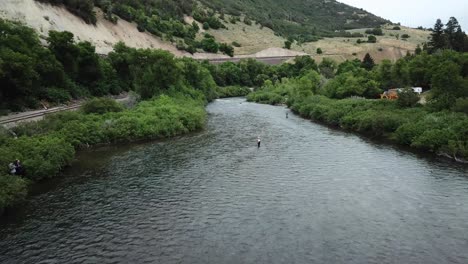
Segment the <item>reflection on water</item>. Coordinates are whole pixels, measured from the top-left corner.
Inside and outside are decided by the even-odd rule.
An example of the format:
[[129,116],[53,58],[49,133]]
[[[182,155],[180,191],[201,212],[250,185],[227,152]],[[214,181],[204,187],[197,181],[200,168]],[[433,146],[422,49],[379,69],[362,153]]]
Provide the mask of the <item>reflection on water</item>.
[[[387,145],[375,144],[356,136],[317,125],[292,115],[285,119],[285,108],[246,103],[241,99],[217,100],[208,106],[209,118],[207,129],[200,133],[165,141],[102,149],[81,153],[76,163],[61,180],[48,187],[48,191],[34,196],[24,209],[4,221],[0,226],[0,262],[5,263],[317,263],[468,263],[468,168],[435,158],[423,158]],[[256,148],[256,137],[261,136],[263,146]]]

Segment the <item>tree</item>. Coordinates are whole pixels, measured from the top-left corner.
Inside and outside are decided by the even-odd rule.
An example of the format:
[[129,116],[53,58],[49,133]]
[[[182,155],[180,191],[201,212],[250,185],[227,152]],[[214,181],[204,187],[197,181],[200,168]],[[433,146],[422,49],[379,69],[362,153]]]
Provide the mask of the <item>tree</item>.
[[410,76],[409,72],[408,61],[404,59],[401,59],[396,61],[392,67],[391,76],[392,81],[393,79],[393,84],[398,87],[402,87],[405,86],[410,85]]
[[77,79],[78,69],[78,57],[80,53],[80,49],[75,45],[73,33],[66,31],[60,32],[51,30],[48,35],[47,41],[49,45],[49,49],[53,52],[58,61],[60,61],[62,64],[66,73],[73,79]]
[[361,66],[362,67],[369,71],[373,69],[375,65],[375,63],[373,59],[369,53],[366,53],[366,54],[363,59]]
[[456,32],[460,30],[461,27],[460,26],[456,18],[454,17],[450,17],[449,21],[446,23],[446,27],[444,31],[444,33],[446,37],[447,43],[447,47],[451,49],[454,49],[454,44],[456,47]]
[[395,84],[391,78],[392,74],[392,64],[390,60],[383,60],[379,65],[377,71],[377,78],[381,84],[381,88],[385,89],[385,90],[389,88],[395,87]]
[[415,50],[415,54],[418,55],[420,55],[422,52],[421,46],[418,44]]
[[375,36],[371,35],[369,35],[368,38],[368,43],[376,43],[377,42],[377,38]]
[[432,53],[436,51],[436,50],[443,49],[447,47],[447,42],[446,37],[444,34],[444,26],[439,18],[438,20],[437,18],[436,24],[435,24],[431,34],[431,39],[428,46],[430,52]]
[[284,43],[284,48],[289,49],[291,48],[292,42],[290,40],[286,40]]
[[225,43],[221,43],[219,47],[219,50],[225,54],[231,57],[235,56],[234,55],[234,50],[233,46],[229,45]]
[[397,103],[400,107],[411,107],[415,106],[418,102],[420,98],[419,97],[411,88],[405,88],[398,92],[398,96]]
[[337,66],[336,62],[330,59],[326,58],[324,58],[320,64],[319,66],[320,72],[323,76],[329,79],[333,78],[335,76],[335,72],[337,68]]
[[211,37],[205,37],[201,42],[201,46],[204,51],[212,53],[217,53],[219,49],[219,47],[218,43],[216,43],[215,39]]
[[323,52],[321,48],[317,48],[316,53],[318,54],[322,54]]
[[432,79],[432,92],[433,98],[438,106],[442,108],[448,108],[452,105],[456,98],[467,97],[468,95],[468,84],[461,75],[461,67],[455,63],[450,61],[445,61],[438,67],[437,71],[433,74]]

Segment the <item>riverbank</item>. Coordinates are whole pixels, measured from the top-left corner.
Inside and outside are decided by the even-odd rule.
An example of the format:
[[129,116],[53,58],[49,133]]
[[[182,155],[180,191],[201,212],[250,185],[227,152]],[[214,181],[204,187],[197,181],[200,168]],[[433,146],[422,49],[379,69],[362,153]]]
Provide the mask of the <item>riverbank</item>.
[[142,102],[133,109],[105,113],[101,114],[78,112],[66,112],[48,116],[42,121],[25,124],[13,129],[19,138],[15,139],[5,134],[0,136],[0,164],[6,165],[16,159],[20,159],[26,169],[26,178],[15,176],[6,175],[6,171],[0,172],[0,213],[4,209],[18,204],[27,197],[29,184],[45,179],[59,176],[62,169],[70,164],[78,150],[95,145],[156,139],[172,137],[201,129],[205,125],[206,113],[204,108],[205,102],[201,99],[196,99],[178,94],[171,97],[164,95],[152,100]]
[[[448,157],[458,162],[466,163],[468,159],[468,118],[466,114],[447,111],[432,112],[422,106],[407,108],[400,108],[395,101],[382,100],[350,99],[337,100],[318,95],[310,95],[303,97],[295,96],[291,92],[288,99],[276,93],[268,93],[262,92],[261,96],[252,95],[248,97],[249,101],[274,104],[278,102],[285,102],[290,109],[302,117],[318,122],[365,135],[371,137],[378,137],[386,139],[398,144]],[[264,97],[269,94],[273,96],[272,101]]]

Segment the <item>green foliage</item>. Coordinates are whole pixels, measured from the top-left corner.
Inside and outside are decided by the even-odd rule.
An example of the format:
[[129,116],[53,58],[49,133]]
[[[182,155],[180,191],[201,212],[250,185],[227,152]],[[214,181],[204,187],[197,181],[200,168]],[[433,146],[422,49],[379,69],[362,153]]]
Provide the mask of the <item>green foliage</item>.
[[217,87],[215,82],[213,78],[208,69],[204,67],[198,62],[192,59],[186,58],[182,59],[180,64],[182,68],[182,74],[184,77],[186,85],[193,88],[198,91],[202,93],[207,101],[211,101],[217,97],[216,91]]
[[88,101],[81,106],[81,109],[84,113],[89,114],[93,113],[96,114],[103,114],[109,112],[119,112],[124,110],[123,106],[114,100],[110,98],[95,98]]
[[406,34],[402,34],[401,37],[402,39],[406,39],[410,38],[410,35]]
[[319,68],[321,75],[322,75],[326,78],[330,79],[334,77],[338,67],[336,62],[328,58],[324,58],[320,64],[319,63]]
[[367,42],[370,43],[376,43],[377,42],[377,38],[373,35],[369,35],[368,38]]
[[391,29],[394,30],[401,30],[401,27],[399,26],[395,26]]
[[405,88],[398,92],[398,96],[397,103],[400,107],[413,107],[417,104],[420,99],[417,93],[416,93],[410,88]]
[[450,49],[460,52],[468,52],[468,36],[462,30],[460,25],[455,17],[451,17],[445,26],[440,19],[437,19],[432,31],[428,47],[428,51],[431,53],[435,53],[439,50]]
[[217,53],[219,49],[219,45],[215,40],[215,39],[211,37],[206,37],[205,35],[205,37],[201,42],[201,46],[204,51],[212,53]]
[[369,98],[375,98],[382,92],[379,88],[379,83],[371,78],[369,78],[371,73],[368,72],[362,69],[356,69],[356,70],[348,72],[343,73],[326,83],[321,92],[321,94],[328,96],[326,97],[341,99],[353,96],[357,96]]
[[290,40],[286,40],[284,43],[284,48],[289,49],[291,49],[292,42]]
[[0,19],[0,54],[0,109],[5,109],[20,110],[24,107],[35,107],[40,99],[48,99],[47,87],[52,87],[68,90],[70,86],[63,68],[60,62],[56,60],[53,54],[47,49],[42,46],[36,33],[30,28],[15,22],[10,22]]
[[369,53],[366,53],[365,57],[364,57],[361,65],[364,69],[369,70],[369,71],[373,69],[375,65],[375,63],[373,59],[370,55]]
[[317,54],[322,54],[323,52],[321,48],[317,48],[316,51]]
[[346,34],[344,30],[369,27],[377,27],[388,22],[363,10],[351,7],[341,3],[332,1],[308,0],[299,0],[283,1],[275,0],[253,1],[229,0],[225,1],[213,0],[202,0],[201,3],[216,11],[234,15],[230,20],[231,23],[236,23],[240,20],[235,19],[241,14],[245,14],[248,20],[255,20],[261,25],[272,29],[281,36],[302,39],[307,42],[317,40],[321,37],[331,37],[338,36],[349,37],[350,32]]
[[456,62],[446,61],[440,64],[440,68],[435,71],[432,77],[432,94],[434,98],[434,102],[438,107],[443,108],[448,108],[452,105],[453,101],[457,98],[464,97],[468,96],[468,82],[462,77],[461,72],[461,68]]
[[234,41],[233,43],[232,41],[232,46],[237,47],[241,47],[241,44],[237,43],[239,42]]
[[220,51],[229,56],[232,57],[234,56],[234,47],[225,43],[221,43],[219,46],[219,51]]
[[169,137],[196,130],[202,128],[205,122],[205,114],[203,97],[195,99],[190,98],[187,93],[183,94],[174,92],[171,97],[163,95],[154,100],[142,102],[135,109],[120,111],[122,109],[106,99],[94,100],[84,108],[94,113],[98,112],[103,114],[87,114],[79,112],[65,112],[54,115],[48,116],[42,121],[25,124],[15,128],[15,132],[19,135],[18,139],[3,137],[0,141],[0,162],[4,167],[4,171],[0,173],[0,209],[12,205],[25,197],[27,193],[26,185],[27,181],[16,176],[3,176],[7,171],[7,165],[15,159],[20,159],[25,167],[27,180],[37,181],[56,176],[62,168],[70,164],[76,150],[83,146],[105,143]]
[[367,34],[376,35],[376,36],[380,36],[384,35],[382,29],[380,28],[376,28],[372,29],[368,29],[364,32]]
[[461,112],[467,114],[468,114],[468,98],[466,97],[464,98],[458,98],[452,108],[453,111],[457,112]]
[[46,90],[47,94],[46,97],[48,100],[48,101],[56,103],[65,103],[71,100],[71,96],[69,92],[65,90],[57,88],[51,87]]
[[93,9],[94,8],[94,4],[93,0],[42,0],[38,0],[36,1],[44,2],[56,5],[62,5],[62,4],[72,13],[82,18],[86,23],[95,24],[97,23],[96,15]]
[[235,97],[239,97],[246,96],[251,93],[251,90],[249,88],[240,86],[228,86],[224,87],[218,87],[217,91],[219,99],[220,98]]
[[3,209],[14,206],[22,201],[26,198],[27,194],[28,181],[22,178],[15,176],[10,176],[4,175],[2,171],[0,174],[0,216]]

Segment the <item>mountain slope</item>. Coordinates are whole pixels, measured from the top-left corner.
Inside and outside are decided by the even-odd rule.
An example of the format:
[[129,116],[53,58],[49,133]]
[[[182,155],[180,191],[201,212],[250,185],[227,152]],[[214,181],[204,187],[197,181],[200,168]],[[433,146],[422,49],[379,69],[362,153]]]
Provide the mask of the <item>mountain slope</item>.
[[[137,28],[142,18],[134,18],[134,22],[129,22],[124,19],[120,18],[114,23],[108,19],[102,9],[94,7],[93,11],[96,19],[95,25],[88,23],[70,12],[62,6],[46,4],[33,0],[1,0],[0,5],[0,17],[8,19],[21,21],[37,30],[40,36],[45,38],[50,30],[69,31],[73,33],[77,41],[89,41],[95,46],[98,53],[108,53],[118,41],[123,41],[129,46],[139,48],[151,48],[168,50],[177,56],[188,56],[201,59],[227,57],[219,53],[205,53],[199,48],[198,53],[192,54],[176,49],[176,43],[183,39],[177,37],[173,42],[169,41],[170,29],[160,37],[147,31],[143,32]],[[427,39],[428,32],[415,30],[410,31],[403,29],[399,32],[384,29],[386,36],[377,36],[377,43],[356,44],[357,38],[346,37],[324,38],[318,41],[305,43],[295,41],[289,53],[294,54],[307,53],[319,60],[323,57],[330,57],[339,61],[356,58],[362,59],[365,53],[369,52],[378,61],[385,58],[396,59],[405,55],[408,51],[413,52],[416,47]],[[201,30],[196,35],[195,39],[199,41],[204,38],[205,32],[214,36],[217,42],[229,44],[235,42],[239,43],[235,48],[235,55],[242,55],[246,56],[259,54],[273,56],[280,53],[286,39],[276,32],[255,22],[254,17],[250,15],[251,23],[245,22],[245,15],[235,16],[238,11],[233,10],[234,15],[215,14],[209,11],[206,13],[210,16],[220,17],[223,28],[217,29],[211,28],[204,30],[202,23],[197,23]],[[173,20],[169,15],[163,19],[161,12],[159,18],[162,26],[170,26],[163,21],[172,21],[177,28],[180,22],[184,24],[186,28],[192,27],[193,17],[185,15],[185,22],[174,19],[180,15],[175,15]],[[391,34],[407,33],[412,36],[407,41],[397,40]],[[249,8],[255,10],[252,3],[241,6],[245,11]],[[293,0],[299,3],[306,2],[310,4],[318,0]],[[349,35],[354,32],[364,33],[364,29],[346,31]],[[324,52],[321,56],[315,54],[316,48],[321,48]],[[222,11],[236,1],[228,0]],[[364,12],[344,5],[344,9],[348,8],[354,12]],[[111,0],[124,3],[133,1],[127,0]],[[275,2],[275,0],[262,0],[260,3]],[[329,1],[324,3],[343,6],[334,2]],[[284,23],[297,25],[288,21]],[[345,27],[352,25],[348,22]],[[369,19],[373,15],[367,15]]]
[[329,37],[335,36],[337,31],[352,29],[376,27],[389,22],[389,21],[374,15],[361,9],[357,8],[332,0],[289,0],[287,1],[279,0],[201,0],[202,3],[216,10],[231,14],[237,15],[244,14],[263,25],[271,28],[276,32],[284,36],[303,37],[309,39],[313,36]]

